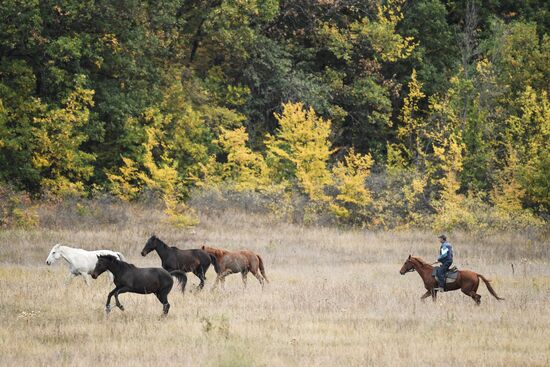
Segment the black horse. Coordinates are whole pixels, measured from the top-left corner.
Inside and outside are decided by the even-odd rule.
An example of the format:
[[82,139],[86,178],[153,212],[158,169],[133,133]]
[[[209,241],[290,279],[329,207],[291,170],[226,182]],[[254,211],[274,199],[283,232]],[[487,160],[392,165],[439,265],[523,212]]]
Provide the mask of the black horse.
[[127,292],[146,294],[154,293],[163,305],[163,312],[166,316],[170,307],[167,297],[173,286],[173,281],[172,276],[176,276],[180,283],[182,292],[184,292],[187,279],[186,273],[177,270],[169,272],[161,268],[139,268],[131,264],[119,260],[111,255],[98,255],[98,261],[91,275],[95,279],[108,269],[114,276],[115,289],[109,293],[106,304],[106,313],[110,313],[111,307],[110,302],[113,295],[115,295],[116,305],[120,310],[124,311],[123,305],[119,302],[118,295]]
[[184,272],[192,272],[200,279],[199,289],[203,289],[206,278],[205,274],[212,263],[214,267],[217,270],[217,265],[215,257],[200,249],[192,249],[182,250],[175,247],[170,247],[153,234],[149,239],[141,252],[141,256],[145,256],[151,251],[156,250],[161,260],[162,267],[168,271],[180,270]]

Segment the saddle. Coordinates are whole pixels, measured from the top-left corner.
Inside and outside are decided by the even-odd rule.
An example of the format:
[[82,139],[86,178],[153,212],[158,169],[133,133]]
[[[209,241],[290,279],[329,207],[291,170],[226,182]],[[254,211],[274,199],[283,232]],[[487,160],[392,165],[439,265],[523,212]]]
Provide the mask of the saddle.
[[[455,282],[458,277],[459,272],[456,266],[452,266],[445,274],[445,282],[446,284]],[[432,277],[436,278],[437,280],[437,271],[440,267],[435,267],[432,272]]]

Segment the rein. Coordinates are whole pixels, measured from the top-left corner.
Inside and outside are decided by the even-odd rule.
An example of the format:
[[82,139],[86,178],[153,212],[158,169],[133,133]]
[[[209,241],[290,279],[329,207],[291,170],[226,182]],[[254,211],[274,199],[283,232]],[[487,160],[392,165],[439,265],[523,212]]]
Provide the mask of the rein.
[[[411,272],[415,272],[416,270],[413,266],[412,268],[406,271],[405,270],[405,274]],[[427,264],[431,266],[432,266],[438,263],[438,261],[435,262],[431,264]]]

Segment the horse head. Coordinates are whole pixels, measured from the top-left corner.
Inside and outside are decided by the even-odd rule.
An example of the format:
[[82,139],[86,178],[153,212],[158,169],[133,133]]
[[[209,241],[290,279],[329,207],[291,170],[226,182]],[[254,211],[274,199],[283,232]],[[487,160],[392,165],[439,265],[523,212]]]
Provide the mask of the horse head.
[[46,260],[46,264],[49,265],[53,264],[53,263],[61,257],[61,252],[59,248],[60,248],[61,244],[55,244],[52,248]]
[[145,245],[141,252],[141,256],[145,256],[150,252],[157,248],[157,242],[160,240],[155,236],[157,235],[152,235],[148,240]]
[[91,274],[91,275],[93,279],[97,279],[97,277],[107,270],[109,270],[110,265],[115,261],[119,260],[115,257],[111,255],[97,255],[98,260],[94,269]]
[[403,265],[400,270],[400,274],[403,275],[409,272],[411,272],[415,270],[414,265],[412,261],[412,257],[410,254],[407,259]]

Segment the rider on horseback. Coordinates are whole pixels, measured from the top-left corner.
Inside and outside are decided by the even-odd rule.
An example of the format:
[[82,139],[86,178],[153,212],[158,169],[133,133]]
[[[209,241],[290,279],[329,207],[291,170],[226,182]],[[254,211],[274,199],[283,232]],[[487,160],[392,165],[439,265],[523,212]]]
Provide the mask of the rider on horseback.
[[440,254],[437,260],[439,262],[442,264],[437,270],[437,275],[439,286],[440,287],[433,290],[442,292],[444,291],[445,281],[445,275],[451,265],[453,261],[453,250],[451,244],[447,240],[445,235],[441,235],[437,238],[439,238],[441,244],[440,249]]

